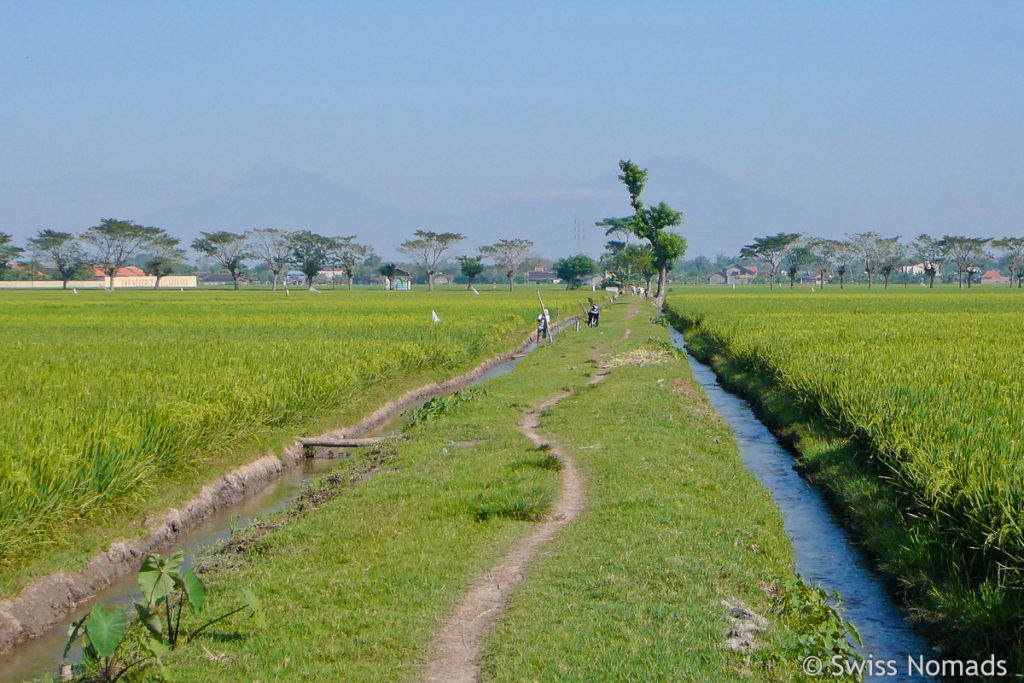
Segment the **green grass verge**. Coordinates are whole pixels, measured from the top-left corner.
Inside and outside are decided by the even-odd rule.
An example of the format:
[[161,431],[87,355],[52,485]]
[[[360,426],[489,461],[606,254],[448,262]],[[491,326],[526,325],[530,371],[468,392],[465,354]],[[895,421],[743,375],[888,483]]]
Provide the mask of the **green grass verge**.
[[[711,364],[724,387],[747,398],[759,416],[795,455],[803,473],[821,489],[835,512],[854,534],[886,578],[893,593],[905,605],[909,620],[948,658],[983,659],[993,654],[1007,660],[1010,670],[1024,670],[1024,592],[1002,585],[997,575],[972,569],[974,550],[944,532],[934,519],[911,513],[917,507],[897,487],[890,484],[884,471],[872,465],[872,453],[838,434],[826,421],[806,408],[763,373],[736,359],[693,327],[687,334],[687,348],[703,361]],[[686,328],[685,320],[669,313],[681,328]]]

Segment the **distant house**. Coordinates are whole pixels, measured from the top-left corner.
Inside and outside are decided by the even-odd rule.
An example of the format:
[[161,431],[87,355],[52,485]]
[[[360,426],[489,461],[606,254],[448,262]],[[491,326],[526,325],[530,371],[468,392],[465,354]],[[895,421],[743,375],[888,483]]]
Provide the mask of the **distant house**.
[[[114,277],[146,277],[145,271],[135,266],[126,266],[118,269]],[[93,266],[93,280],[102,280],[106,278],[106,273],[98,266]]]
[[[821,270],[808,270],[798,274],[796,281],[799,284],[806,284],[813,285],[821,282]],[[824,278],[826,282],[832,281],[829,273],[825,271]]]
[[714,285],[726,285],[749,284],[758,273],[756,266],[745,266],[733,264],[723,269],[712,274],[709,278],[709,284]]
[[897,266],[894,270],[912,275],[919,276],[926,274],[926,270],[928,264],[924,262],[919,262],[921,263],[901,266]]
[[1001,274],[995,270],[990,270],[981,275],[979,282],[981,284],[1009,284],[1010,281],[1008,277]]
[[525,273],[526,281],[531,284],[553,283],[557,284],[560,280],[554,273],[546,271],[542,268],[538,266]]
[[305,282],[305,275],[300,271],[296,271],[292,270],[285,273],[283,286],[302,286]]

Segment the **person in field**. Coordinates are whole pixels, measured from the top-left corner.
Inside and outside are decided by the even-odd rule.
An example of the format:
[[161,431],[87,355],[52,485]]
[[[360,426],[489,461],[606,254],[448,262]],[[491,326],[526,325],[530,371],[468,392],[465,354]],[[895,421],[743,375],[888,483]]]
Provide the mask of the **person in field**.
[[600,310],[597,304],[592,304],[588,312],[588,325],[591,327],[599,327],[599,322]]
[[550,315],[548,309],[544,308],[541,314],[538,315],[537,324],[537,341],[548,338],[550,327]]

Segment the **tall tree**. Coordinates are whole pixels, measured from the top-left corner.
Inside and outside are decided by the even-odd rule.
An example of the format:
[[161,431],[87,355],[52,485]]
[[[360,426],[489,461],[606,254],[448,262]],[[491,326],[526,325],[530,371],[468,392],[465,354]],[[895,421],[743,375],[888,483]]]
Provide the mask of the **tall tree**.
[[968,269],[978,267],[988,256],[984,246],[992,240],[988,238],[978,238],[959,236],[944,235],[940,242],[947,258],[953,263],[957,273],[959,287],[963,288],[963,275]]
[[514,291],[514,277],[518,268],[528,256],[533,244],[532,240],[520,239],[502,239],[494,244],[483,247],[479,250],[481,255],[491,259],[502,268],[509,281],[510,291]]
[[7,270],[11,267],[13,261],[16,256],[24,250],[13,245],[13,237],[9,234],[0,232],[0,279],[4,278]]
[[844,288],[845,277],[849,273],[850,264],[856,259],[852,243],[844,240],[834,241],[835,247],[835,257],[836,273],[839,278],[840,285],[840,289]]
[[216,231],[214,232],[200,232],[201,237],[196,239],[192,243],[193,249],[207,256],[220,266],[228,270],[232,278],[235,290],[239,290],[239,280],[244,269],[244,262],[253,257],[252,253],[245,235],[224,231]]
[[899,237],[878,240],[878,269],[884,280],[884,288],[887,289],[891,275],[897,268],[904,265],[906,254],[906,250]]
[[336,243],[338,265],[341,267],[347,278],[349,291],[353,291],[353,281],[356,269],[364,262],[366,258],[372,251],[370,247],[359,244],[354,241],[356,236],[337,238]]
[[599,224],[611,228],[622,225],[623,221],[628,221],[632,233],[642,239],[646,239],[651,246],[653,258],[658,269],[658,289],[655,299],[655,304],[659,309],[663,308],[667,291],[667,273],[676,260],[685,253],[686,242],[681,235],[666,230],[666,228],[682,224],[684,214],[674,210],[664,202],[650,208],[646,207],[640,197],[646,186],[649,172],[628,160],[621,160],[619,166],[621,173],[619,180],[623,182],[627,189],[634,214],[631,218],[619,219],[606,219]]
[[460,271],[463,276],[467,278],[468,283],[467,290],[472,289],[475,278],[483,272],[484,266],[481,256],[474,257],[464,256],[459,256],[457,259],[460,265]]
[[185,257],[185,251],[178,247],[180,240],[168,235],[164,235],[152,241],[147,248],[149,255],[142,268],[147,274],[155,277],[154,289],[158,289],[162,278],[173,273],[174,269],[182,263]]
[[1005,238],[992,241],[992,246],[1003,254],[1009,273],[1009,282],[1011,289],[1016,275],[1018,288],[1020,288],[1024,273],[1024,238],[1003,237]]
[[464,239],[465,235],[450,232],[440,233],[422,230],[415,230],[416,239],[406,240],[399,245],[398,250],[415,258],[421,263],[427,276],[429,291],[433,291],[433,279],[436,273],[436,268],[445,253],[456,243]]
[[872,287],[873,275],[878,269],[880,265],[879,259],[880,255],[880,243],[881,237],[875,232],[870,231],[862,233],[857,233],[851,236],[850,241],[857,256],[863,265],[863,271],[867,276],[869,289]]
[[808,251],[809,261],[817,266],[819,272],[821,289],[825,287],[827,275],[830,268],[836,260],[842,245],[839,241],[821,238],[813,238],[808,241]]
[[929,279],[929,288],[933,288],[935,279],[941,264],[946,259],[946,252],[941,240],[926,234],[921,234],[913,241],[911,246],[916,258],[922,266],[925,274]]
[[328,265],[336,260],[338,256],[339,245],[337,240],[307,231],[299,231],[292,234],[292,261],[306,277],[308,287],[312,290],[315,276]]
[[273,277],[272,291],[276,291],[280,275],[285,272],[292,256],[293,249],[290,232],[274,229],[256,229],[246,233],[254,257],[266,264]]
[[785,233],[781,232],[775,235],[755,238],[752,244],[746,245],[740,250],[740,256],[759,260],[767,265],[769,270],[769,279],[770,289],[772,289],[780,266],[789,248],[800,239],[800,233]]
[[62,288],[66,290],[68,282],[85,263],[85,256],[74,237],[71,233],[44,229],[28,240],[29,247],[34,256],[44,267],[56,270],[62,281]]
[[89,228],[80,239],[87,247],[88,251],[87,255],[96,267],[100,268],[109,279],[110,289],[114,289],[116,273],[136,253],[144,249],[152,243],[167,236],[166,231],[154,227],[138,225],[132,221],[112,219],[101,219],[100,225]]
[[574,256],[560,259],[554,263],[553,268],[556,275],[567,283],[567,289],[571,289],[579,287],[583,278],[592,275],[597,272],[597,264],[591,259],[585,255],[579,254]]
[[810,247],[805,244],[798,243],[796,243],[787,250],[785,259],[788,264],[786,271],[789,277],[791,289],[793,289],[796,277],[802,267],[806,264],[813,262],[813,258]]

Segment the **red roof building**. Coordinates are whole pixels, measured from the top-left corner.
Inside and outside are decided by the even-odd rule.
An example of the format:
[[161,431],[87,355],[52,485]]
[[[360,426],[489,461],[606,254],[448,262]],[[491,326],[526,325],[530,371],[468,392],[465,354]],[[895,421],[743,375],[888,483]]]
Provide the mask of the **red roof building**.
[[[118,269],[114,277],[145,277],[145,274],[143,270],[135,266],[126,266]],[[94,266],[94,274],[93,279],[101,279],[106,277],[106,273],[98,266]]]

